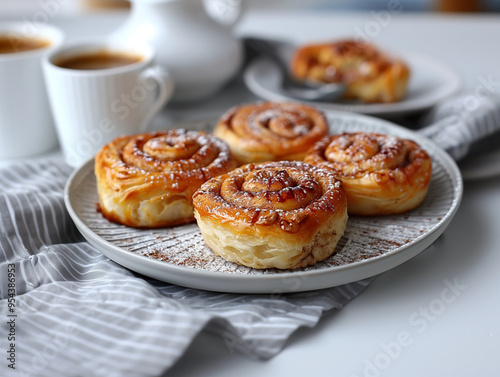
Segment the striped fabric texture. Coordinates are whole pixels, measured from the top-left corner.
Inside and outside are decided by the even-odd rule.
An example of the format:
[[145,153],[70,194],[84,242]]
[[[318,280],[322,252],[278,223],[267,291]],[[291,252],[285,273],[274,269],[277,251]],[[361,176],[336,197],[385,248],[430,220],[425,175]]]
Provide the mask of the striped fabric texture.
[[[301,326],[314,326],[326,310],[338,309],[361,292],[368,280],[322,291],[281,295],[245,295],[214,293],[171,285],[140,276],[114,263],[84,241],[73,224],[63,205],[63,189],[71,169],[60,162],[44,160],[37,162],[13,165],[0,170],[0,265],[1,328],[0,342],[3,355],[9,350],[10,319],[15,319],[15,371],[9,367],[10,362],[3,356],[0,363],[0,376],[70,377],[75,376],[159,376],[175,363],[200,331],[205,330],[221,334],[230,352],[236,351],[260,358],[270,358],[280,351],[291,334]],[[15,271],[15,306],[13,311],[9,311],[9,271]]]
[[465,157],[476,143],[479,142],[483,145],[488,137],[500,133],[500,96],[491,94],[489,95],[471,95],[461,96],[449,101],[444,102],[433,109],[424,119],[425,127],[420,131],[423,135],[433,140],[450,154],[454,159],[458,161]]

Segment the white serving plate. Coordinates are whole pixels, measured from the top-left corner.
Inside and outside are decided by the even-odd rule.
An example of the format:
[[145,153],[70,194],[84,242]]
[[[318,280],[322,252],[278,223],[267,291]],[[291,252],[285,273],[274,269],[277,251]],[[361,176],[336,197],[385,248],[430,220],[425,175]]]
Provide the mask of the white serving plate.
[[[308,102],[327,111],[346,111],[364,114],[391,117],[401,116],[419,112],[430,108],[439,102],[455,94],[461,86],[461,79],[455,71],[441,62],[426,56],[414,54],[408,54],[402,57],[410,68],[411,74],[406,97],[400,101],[386,104],[378,103],[368,104],[352,102]],[[262,99],[274,101],[279,100],[293,100],[280,87],[281,74],[278,67],[270,59],[260,58],[253,61],[245,70],[244,79],[249,90]]]
[[[213,254],[205,244],[196,224],[159,229],[144,230],[136,229],[109,222],[95,209],[98,201],[92,159],[72,173],[65,189],[65,204],[78,229],[91,244],[116,263],[134,271],[165,282],[200,289],[225,292],[248,293],[285,293],[320,289],[341,285],[376,275],[395,267],[415,256],[432,244],[447,227],[458,209],[463,190],[462,179],[458,167],[448,155],[431,141],[413,132],[383,120],[356,114],[333,112],[327,114],[332,132],[353,131],[379,132],[412,139],[426,149],[433,159],[433,171],[428,196],[420,207],[403,215],[379,217],[349,217],[346,231],[337,247],[337,254],[313,266],[296,270],[258,270],[230,263]],[[209,128],[214,123],[200,122],[184,128]]]

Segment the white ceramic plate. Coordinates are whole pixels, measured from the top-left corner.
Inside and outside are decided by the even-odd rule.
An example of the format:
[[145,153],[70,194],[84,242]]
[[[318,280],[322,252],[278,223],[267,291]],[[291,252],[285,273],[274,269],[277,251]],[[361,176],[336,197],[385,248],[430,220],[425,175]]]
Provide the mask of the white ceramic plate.
[[[379,274],[396,266],[415,256],[433,243],[449,224],[459,205],[462,195],[462,179],[457,166],[449,156],[432,142],[412,132],[386,121],[356,114],[342,113],[328,114],[332,133],[344,131],[361,131],[386,133],[415,140],[428,151],[433,160],[433,171],[428,196],[420,207],[404,215],[365,218],[350,216],[346,231],[337,247],[337,254],[313,266],[293,271],[287,270],[257,270],[230,263],[215,255],[206,247],[197,225],[193,224],[155,230],[139,230],[108,222],[95,208],[98,201],[92,160],[74,172],[68,180],[65,191],[65,204],[78,229],[89,242],[112,260],[132,270],[165,282],[201,289],[226,292],[253,293],[278,293],[304,291],[337,286]],[[212,125],[208,122],[191,125],[195,128],[206,128]]]
[[[412,70],[406,98],[396,103],[386,104],[366,104],[350,102],[329,103],[319,102],[310,102],[324,110],[343,111],[390,117],[406,115],[422,111],[428,109],[437,103],[456,93],[461,85],[460,77],[449,67],[440,62],[425,56],[409,54],[403,57]],[[253,61],[244,72],[244,79],[247,86],[256,96],[266,100],[293,100],[280,87],[281,75],[279,69],[271,60],[260,58]]]

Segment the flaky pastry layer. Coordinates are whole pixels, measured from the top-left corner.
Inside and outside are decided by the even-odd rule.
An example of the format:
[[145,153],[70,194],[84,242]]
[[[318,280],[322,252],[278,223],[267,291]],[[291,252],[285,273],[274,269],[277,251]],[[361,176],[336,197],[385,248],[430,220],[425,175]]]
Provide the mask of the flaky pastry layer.
[[317,141],[328,133],[328,123],[323,113],[315,108],[303,104],[278,102],[261,102],[252,104],[233,107],[222,116],[215,128],[214,134],[227,142],[235,158],[242,164],[279,160],[302,160],[307,150]]
[[148,133],[120,137],[103,147],[95,157],[95,171],[101,211],[104,216],[111,221],[134,227],[162,227],[194,221],[192,195],[202,184],[213,177],[227,172],[235,168],[237,164],[225,143],[216,137],[199,132],[180,130],[170,130],[172,131]]
[[349,99],[357,99],[366,102],[374,102],[389,103],[399,101],[405,96],[410,75],[410,70],[406,63],[399,59],[393,58],[382,52],[372,45],[364,42],[351,40],[343,40],[327,43],[309,44],[298,48],[293,55],[290,67],[291,73],[299,79],[322,83],[342,83],[346,85],[346,92],[344,98]]
[[347,219],[346,199],[342,184],[330,172],[301,162],[291,161],[282,161],[246,165],[231,172],[212,179],[204,184],[193,196],[196,219],[207,245],[217,254],[229,261],[255,268],[272,268],[289,269],[307,266],[325,259],[333,254],[338,241],[344,232]]
[[309,151],[305,159],[307,163],[329,170],[344,183],[348,204],[348,212],[353,215],[383,215],[403,213],[419,206],[426,197],[432,173],[432,162],[430,156],[415,141],[382,134],[357,132],[327,136],[313,146]]

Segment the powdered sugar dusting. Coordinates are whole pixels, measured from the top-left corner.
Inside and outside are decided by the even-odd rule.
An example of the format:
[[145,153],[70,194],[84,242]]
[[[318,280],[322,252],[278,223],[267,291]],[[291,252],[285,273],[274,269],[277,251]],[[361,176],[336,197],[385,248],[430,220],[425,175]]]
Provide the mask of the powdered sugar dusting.
[[[235,275],[270,275],[284,273],[279,270],[258,270],[230,263],[215,255],[205,244],[200,231],[195,223],[165,229],[135,229],[109,222],[95,209],[98,198],[93,171],[89,171],[73,195],[72,204],[77,215],[90,230],[109,243],[128,253],[132,253],[173,265],[195,270]],[[423,239],[439,226],[447,216],[454,200],[454,180],[439,159],[433,159],[433,172],[428,195],[420,207],[406,214],[383,217],[359,217],[351,216],[348,220],[345,233],[337,245],[336,254],[324,261],[296,271],[330,270],[344,266],[365,261],[401,251],[409,245]],[[378,129],[363,122],[344,121],[336,124],[335,132],[360,130],[384,132],[384,129]]]
[[[126,251],[182,267],[227,274],[276,274],[282,272],[277,270],[257,270],[228,262],[213,253],[205,244],[199,229],[195,223],[169,228],[140,230],[108,222],[96,209],[95,204],[98,200],[94,176],[90,174],[79,194],[79,216],[91,230],[108,242]],[[296,271],[328,269],[362,261],[400,250],[406,245],[417,240],[436,227],[445,215],[453,198],[445,193],[452,189],[448,178],[436,163],[427,199],[419,208],[406,214],[383,217],[359,217],[351,216],[348,221],[345,233],[337,246],[336,254],[324,261]]]

